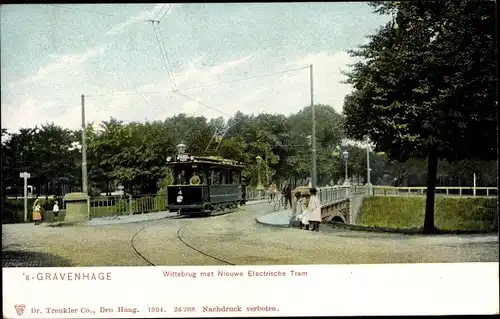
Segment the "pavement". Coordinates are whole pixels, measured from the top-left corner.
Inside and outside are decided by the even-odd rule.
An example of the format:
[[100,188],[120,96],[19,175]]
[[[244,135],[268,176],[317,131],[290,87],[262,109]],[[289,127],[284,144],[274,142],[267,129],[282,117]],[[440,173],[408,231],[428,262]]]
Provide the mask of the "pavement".
[[275,227],[288,227],[292,213],[291,210],[281,210],[283,211],[279,211],[263,215],[256,217],[256,222],[262,224]]
[[154,212],[145,214],[129,215],[105,217],[94,218],[87,222],[87,226],[96,226],[114,224],[130,223],[147,221],[151,221],[165,218],[177,216],[177,212],[162,211],[160,212]]
[[[163,211],[159,212],[154,212],[145,214],[129,215],[118,216],[100,217],[91,219],[86,225],[91,226],[97,226],[114,224],[133,223],[138,222],[151,221],[178,216],[177,212]],[[245,205],[253,205],[265,203],[267,200],[248,201]]]

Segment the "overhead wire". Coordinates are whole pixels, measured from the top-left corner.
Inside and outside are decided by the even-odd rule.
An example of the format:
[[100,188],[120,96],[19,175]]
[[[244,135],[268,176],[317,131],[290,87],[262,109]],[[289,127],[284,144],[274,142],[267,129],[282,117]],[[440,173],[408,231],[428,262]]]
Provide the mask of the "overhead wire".
[[175,90],[177,90],[177,88],[174,75],[173,70],[171,66],[167,51],[165,41],[164,43],[164,38],[161,32],[161,28],[159,26],[159,20],[157,23],[157,27],[163,47],[167,64],[170,70],[170,74],[174,89]]
[[167,60],[165,56],[161,42],[157,30],[156,32],[155,24],[154,26],[155,22],[154,20],[151,20],[152,25],[155,36],[158,43],[163,60],[162,61],[167,72],[171,86],[172,90],[175,90],[175,87],[173,82],[172,79],[169,67],[168,68]]
[[[230,115],[216,108],[180,92],[177,88],[166,46],[163,35],[159,26],[160,21],[165,17],[172,7],[170,4],[166,11],[164,10],[167,4],[164,4],[157,13],[153,20],[147,20],[132,18],[131,19],[147,22],[151,22],[156,39],[160,48],[160,52],[162,56],[164,66],[167,72],[172,89],[170,92],[175,93],[186,98],[226,116],[230,117]],[[219,82],[218,83],[202,85],[186,88],[181,90],[189,90],[198,88],[214,86],[257,78],[277,74],[291,72],[307,68],[308,66],[304,67],[277,72],[251,77],[237,79],[235,80]],[[161,94],[165,92],[136,92],[134,93],[102,94],[98,95],[87,95],[87,97],[107,96],[140,95],[146,104],[145,94]],[[78,8],[59,5],[51,5],[53,6],[71,10],[83,11],[108,16],[117,16],[119,15],[100,12]],[[230,127],[228,122],[220,131],[223,135],[227,132],[229,128],[240,122],[241,120],[236,123],[233,123]],[[155,22],[158,29],[155,28]],[[162,16],[157,20],[160,15]]]
[[[204,84],[185,88],[177,89],[177,92],[182,91],[192,90],[194,89],[208,87],[221,85],[231,83],[242,81],[249,80],[257,78],[270,76],[273,75],[289,73],[310,67],[308,66],[292,69],[291,69],[269,73],[248,77],[241,78],[239,79],[220,82],[208,84]],[[172,90],[170,91],[148,91],[137,93],[113,93],[92,95],[88,95],[88,97],[116,96],[123,96],[143,94],[148,95],[160,94],[171,93],[176,93]]]
[[153,20],[156,20],[159,15],[165,7],[167,4],[164,4],[157,13]]
[[[174,73],[169,59],[167,47],[164,40],[164,37],[159,26],[160,23],[163,18],[171,9],[172,5],[171,5],[166,9],[159,19],[157,19],[160,14],[165,7],[166,3],[160,10],[157,14],[153,20],[151,20],[153,29],[162,55],[164,65],[167,71],[172,88],[174,91],[178,88],[176,86]],[[156,22],[156,28],[154,27]]]
[[308,68],[311,66],[305,66],[303,67],[279,71],[259,75],[232,80],[218,82],[210,84],[196,85],[198,86],[189,87],[181,89],[179,90],[185,91],[200,88],[215,86],[232,83],[259,78],[273,75],[289,73]]
[[201,105],[213,110],[222,114],[229,117],[232,116],[220,110],[205,103],[198,100],[183,93],[177,91],[173,92],[189,100],[196,102]]
[[160,22],[163,18],[170,10],[172,7],[172,3],[163,14],[158,21]]

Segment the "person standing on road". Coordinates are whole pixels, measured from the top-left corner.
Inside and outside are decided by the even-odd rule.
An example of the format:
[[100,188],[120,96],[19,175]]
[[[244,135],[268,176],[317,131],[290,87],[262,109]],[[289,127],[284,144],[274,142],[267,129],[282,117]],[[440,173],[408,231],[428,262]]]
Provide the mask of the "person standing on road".
[[53,207],[53,213],[56,221],[58,220],[58,216],[59,210],[58,201],[55,201]]
[[[298,221],[299,225],[298,226],[299,229],[301,229],[306,225],[308,225],[307,220],[307,218],[303,218],[307,215],[306,207],[300,192],[296,192],[295,194],[296,202],[296,210],[294,216],[293,214],[293,219]],[[303,223],[304,220],[307,223]]]
[[291,192],[291,188],[287,181],[285,184],[282,191],[283,198],[285,199],[284,208],[286,210],[288,206],[287,207],[288,202],[290,204],[290,208],[292,208],[291,196],[292,196]]
[[271,182],[273,183],[271,183],[269,188],[270,192],[270,195],[272,200],[275,199],[277,190],[277,187],[274,181]]
[[41,207],[39,203],[39,199],[36,199],[35,203],[33,205],[32,220],[34,221],[34,225],[38,225],[41,224],[42,220]]
[[319,231],[319,225],[321,221],[321,205],[319,197],[317,195],[317,189],[315,188],[311,188],[310,191],[311,196],[310,197],[307,212],[308,210],[308,215],[307,217],[308,221],[312,226],[311,230],[314,231]]

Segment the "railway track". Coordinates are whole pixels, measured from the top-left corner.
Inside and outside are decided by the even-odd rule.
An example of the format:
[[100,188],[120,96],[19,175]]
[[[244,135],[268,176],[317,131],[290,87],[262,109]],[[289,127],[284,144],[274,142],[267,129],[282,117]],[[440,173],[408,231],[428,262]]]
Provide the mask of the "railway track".
[[[189,224],[187,224],[178,228],[176,232],[176,239],[186,247],[193,251],[197,253],[218,261],[224,264],[229,265],[235,265],[235,264],[223,259],[219,258],[208,253],[202,250],[197,248],[186,241],[182,236],[182,231]],[[149,226],[147,224],[139,230],[131,237],[130,242],[131,247],[135,254],[147,264],[151,266],[158,266],[154,263],[148,258],[141,253],[134,244],[134,240],[136,236],[145,230]],[[228,214],[233,212],[236,210],[230,210],[226,211],[222,211],[213,213],[211,215],[204,217],[193,217],[196,218],[206,218],[219,216]],[[167,219],[185,219],[191,217],[185,216],[174,216],[170,217],[165,218]]]

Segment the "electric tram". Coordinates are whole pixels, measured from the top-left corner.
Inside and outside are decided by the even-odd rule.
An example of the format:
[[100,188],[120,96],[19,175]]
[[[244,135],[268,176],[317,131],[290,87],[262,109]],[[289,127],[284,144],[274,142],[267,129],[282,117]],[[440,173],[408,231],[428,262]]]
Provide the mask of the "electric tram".
[[210,157],[195,156],[185,153],[186,147],[184,144],[178,144],[176,156],[167,156],[167,166],[172,168],[174,177],[174,184],[167,187],[167,199],[169,210],[173,212],[177,211],[181,215],[210,215],[228,210],[234,209],[241,205],[245,204],[245,192],[242,177],[243,163],[219,157]]

